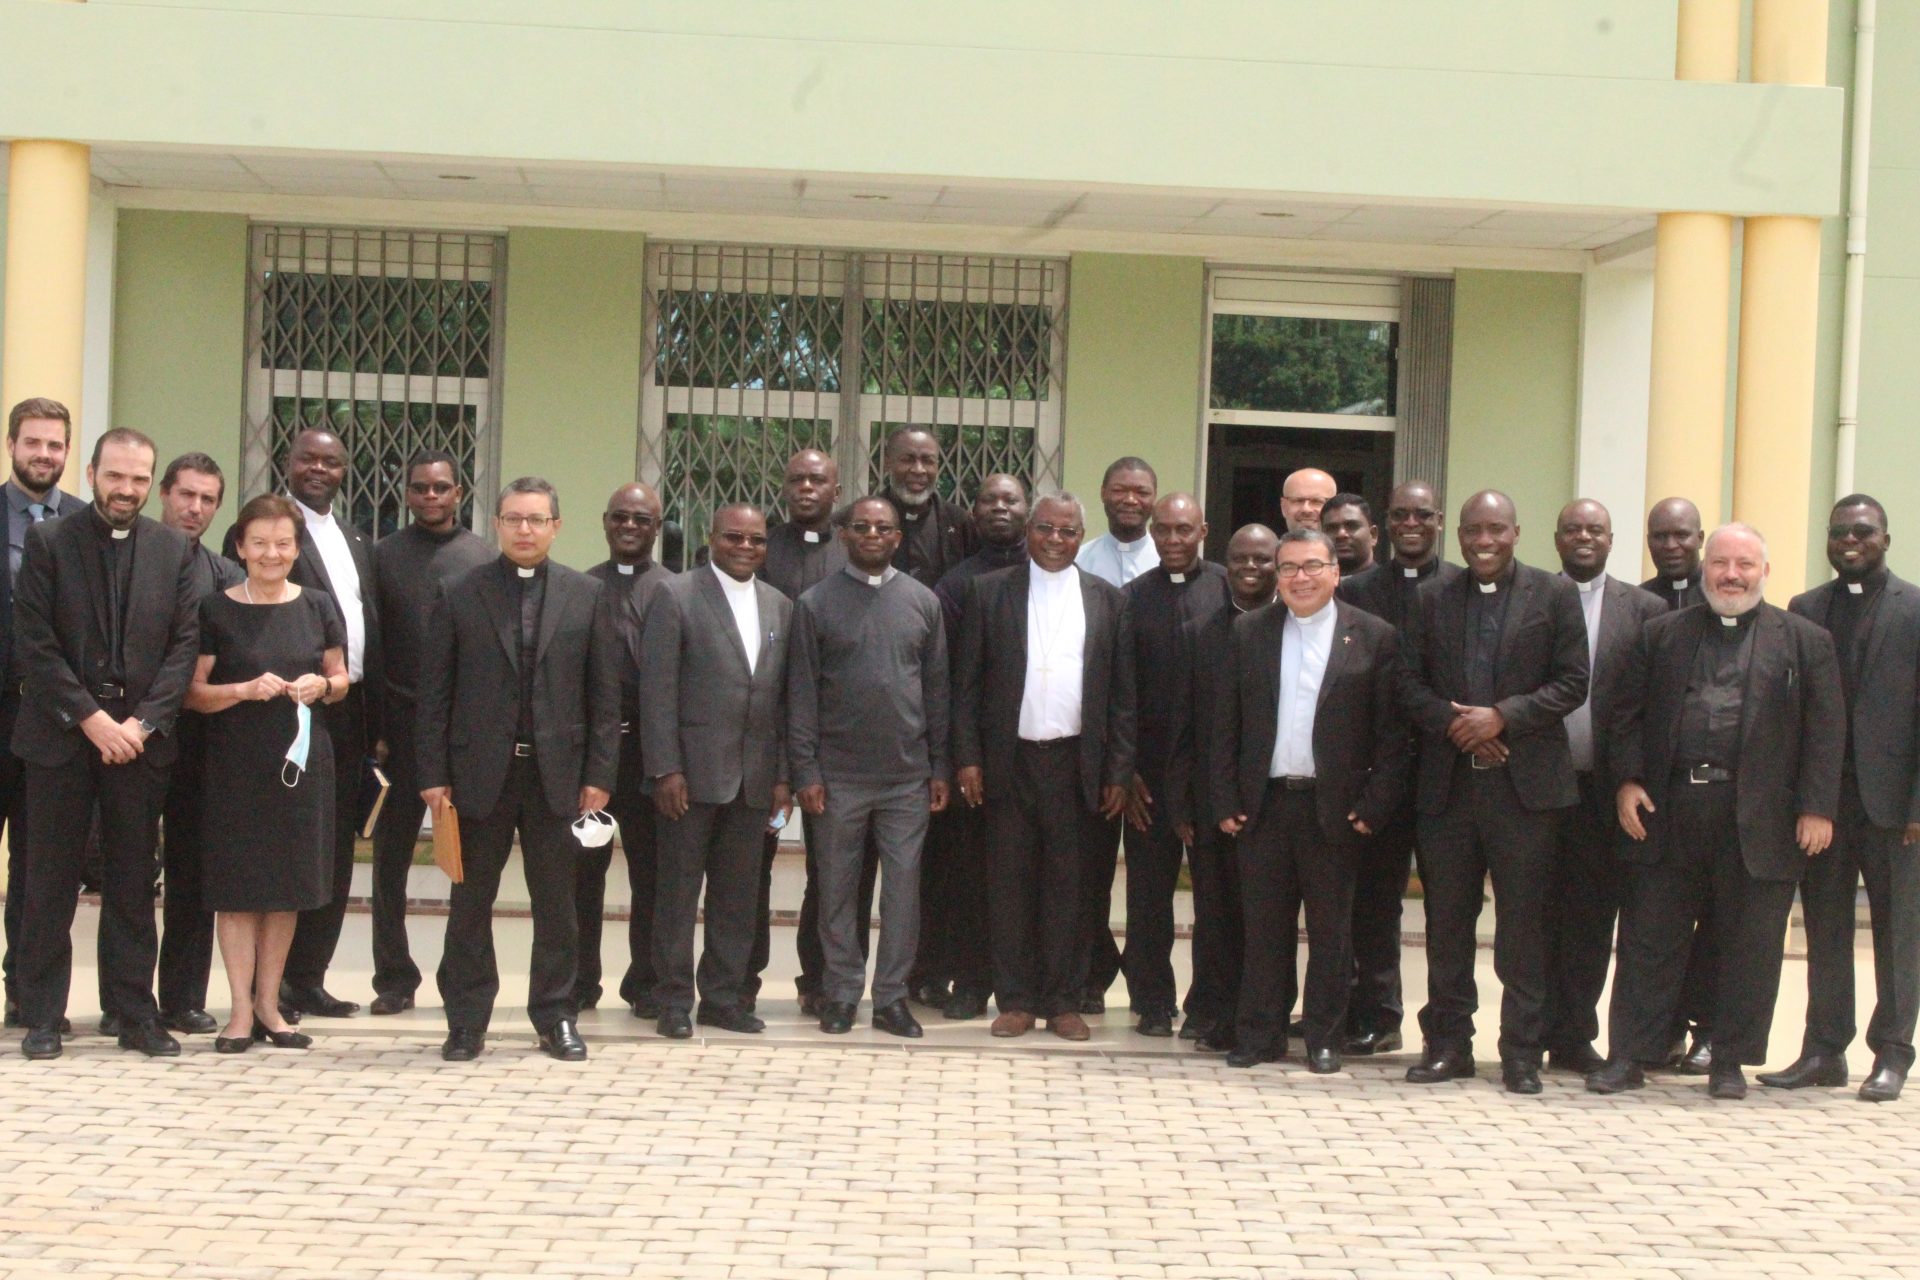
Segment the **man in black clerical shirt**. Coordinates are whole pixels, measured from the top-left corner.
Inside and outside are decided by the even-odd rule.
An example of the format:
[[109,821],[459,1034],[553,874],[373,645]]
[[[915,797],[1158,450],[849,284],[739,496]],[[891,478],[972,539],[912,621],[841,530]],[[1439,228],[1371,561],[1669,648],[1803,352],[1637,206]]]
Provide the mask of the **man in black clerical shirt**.
[[[1403,902],[1416,854],[1415,789],[1409,786],[1386,827],[1361,846],[1355,884],[1352,938],[1356,980],[1349,1006],[1346,1052],[1357,1057],[1401,1049],[1404,1006],[1401,967]],[[1433,484],[1415,479],[1396,486],[1390,494],[1386,520],[1391,557],[1340,582],[1337,598],[1376,615],[1403,631],[1416,617],[1415,594],[1427,581],[1451,582],[1462,570],[1444,561],[1442,550],[1443,516]],[[1419,735],[1415,736],[1412,772],[1418,773]]]
[[1858,1096],[1867,1101],[1896,1100],[1914,1060],[1914,1031],[1920,998],[1920,786],[1920,589],[1890,573],[1884,562],[1890,539],[1884,507],[1871,496],[1855,493],[1835,503],[1827,529],[1827,555],[1838,579],[1794,598],[1789,609],[1825,627],[1833,637],[1848,714],[1848,734],[1834,844],[1811,861],[1801,891],[1807,942],[1808,980],[1807,1023],[1800,1056],[1787,1070],[1758,1077],[1768,1087],[1840,1086],[1848,1082],[1845,1052],[1855,1033],[1854,942],[1857,887],[1864,875],[1871,922],[1876,998],[1865,1039],[1876,1058]]
[[[660,1015],[653,995],[652,926],[657,878],[657,847],[653,806],[644,789],[646,777],[640,729],[639,642],[660,585],[673,576],[652,558],[662,519],[662,503],[652,487],[638,482],[620,486],[610,497],[601,521],[610,559],[586,571],[609,591],[627,593],[628,605],[613,607],[622,643],[620,769],[608,809],[618,825],[631,895],[628,935],[628,963],[618,992],[635,1017],[651,1021]],[[611,865],[612,844],[581,849],[574,892],[581,948],[574,998],[579,1009],[595,1008],[602,994],[602,942],[606,878]]]
[[[219,1025],[205,1009],[213,946],[214,918],[201,904],[200,799],[204,786],[205,721],[199,714],[183,711],[176,723],[178,753],[164,801],[162,851],[164,879],[163,924],[158,959],[158,1000],[163,1026],[184,1033],[208,1033]],[[204,453],[188,453],[170,461],[160,481],[161,523],[187,537],[192,548],[192,571],[196,601],[236,584],[246,577],[243,568],[205,545],[202,539],[224,495],[224,477],[216,461]]]
[[1321,529],[1332,539],[1342,579],[1346,579],[1373,568],[1378,531],[1374,525],[1370,504],[1359,494],[1342,492],[1327,501],[1321,512]]
[[[909,987],[915,1001],[940,1009],[947,1020],[967,1020],[983,1015],[993,992],[987,914],[989,839],[982,811],[963,804],[952,804],[932,818],[923,861],[921,885],[921,936]],[[973,522],[981,537],[981,548],[948,572],[934,589],[943,611],[949,655],[957,650],[967,583],[979,575],[1018,564],[1026,558],[1027,491],[1016,477],[996,472],[983,478],[972,508]]]
[[372,937],[375,997],[370,1010],[375,1015],[397,1014],[413,1006],[422,975],[411,955],[405,917],[409,876],[425,810],[421,797],[415,746],[424,626],[435,595],[455,576],[495,559],[495,553],[460,521],[466,494],[452,454],[436,449],[417,452],[408,463],[404,500],[412,521],[375,545],[377,614],[386,646],[383,667],[385,767],[390,787],[373,832]]
[[1616,748],[1617,816],[1630,841],[1621,851],[1631,868],[1619,926],[1618,958],[1609,1018],[1610,1061],[1586,1080],[1589,1091],[1609,1094],[1643,1086],[1645,1067],[1664,1062],[1700,899],[1711,899],[1716,934],[1713,1031],[1708,1092],[1715,1099],[1739,1099],[1748,1091],[1742,1066],[1764,1062],[1782,965],[1784,938],[1796,884],[1831,842],[1839,798],[1848,724],[1832,639],[1819,625],[1763,601],[1768,565],[1764,539],[1747,524],[1722,525],[1705,541],[1703,582],[1708,603],[1658,617],[1645,625],[1622,691]]
[[931,588],[951,569],[975,550],[979,542],[962,495],[950,500],[939,495],[937,486],[942,463],[939,441],[932,431],[923,427],[902,427],[889,434],[882,454],[886,481],[879,495],[890,500],[901,513],[906,532],[892,566]]
[[1126,809],[1126,944],[1122,960],[1138,1032],[1153,1037],[1171,1036],[1178,1003],[1172,961],[1174,938],[1174,898],[1186,845],[1175,830],[1167,800],[1169,767],[1181,690],[1176,682],[1161,677],[1182,668],[1190,621],[1217,613],[1230,596],[1223,567],[1200,558],[1208,530],[1199,504],[1190,494],[1176,493],[1161,497],[1153,507],[1149,531],[1157,550],[1158,564],[1132,580],[1123,590],[1133,617],[1134,671],[1147,674],[1138,687],[1136,761]]

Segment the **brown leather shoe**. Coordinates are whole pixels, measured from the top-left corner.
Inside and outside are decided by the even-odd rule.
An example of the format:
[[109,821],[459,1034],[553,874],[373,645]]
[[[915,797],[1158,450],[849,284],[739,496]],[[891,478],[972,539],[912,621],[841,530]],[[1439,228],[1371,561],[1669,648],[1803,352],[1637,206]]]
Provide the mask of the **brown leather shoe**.
[[1018,1037],[1031,1030],[1035,1026],[1036,1020],[1033,1014],[1024,1011],[1012,1010],[1000,1013],[991,1024],[990,1032],[992,1036],[1002,1038]]
[[1069,1011],[1054,1015],[1048,1019],[1048,1029],[1060,1038],[1071,1041],[1087,1041],[1090,1037],[1090,1031],[1087,1023],[1079,1013]]

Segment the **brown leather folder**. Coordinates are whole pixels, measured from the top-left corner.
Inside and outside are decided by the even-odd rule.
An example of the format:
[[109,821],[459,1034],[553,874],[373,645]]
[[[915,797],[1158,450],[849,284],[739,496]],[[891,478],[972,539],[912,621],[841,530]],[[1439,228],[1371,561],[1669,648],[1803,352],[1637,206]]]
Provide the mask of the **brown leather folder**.
[[458,817],[454,807],[449,800],[439,805],[434,814],[432,840],[435,863],[455,884],[463,882],[464,874]]

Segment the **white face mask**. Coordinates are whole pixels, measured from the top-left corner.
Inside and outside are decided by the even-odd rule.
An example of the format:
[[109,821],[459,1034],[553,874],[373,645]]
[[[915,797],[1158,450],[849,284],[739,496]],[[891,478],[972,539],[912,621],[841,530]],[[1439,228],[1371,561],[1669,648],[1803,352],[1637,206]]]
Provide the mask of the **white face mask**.
[[615,833],[615,822],[604,810],[593,810],[580,816],[571,826],[572,833],[584,848],[600,848],[610,843]]
[[290,788],[297,785],[307,768],[310,753],[312,712],[308,704],[296,704],[296,734],[285,755],[282,771],[282,784]]

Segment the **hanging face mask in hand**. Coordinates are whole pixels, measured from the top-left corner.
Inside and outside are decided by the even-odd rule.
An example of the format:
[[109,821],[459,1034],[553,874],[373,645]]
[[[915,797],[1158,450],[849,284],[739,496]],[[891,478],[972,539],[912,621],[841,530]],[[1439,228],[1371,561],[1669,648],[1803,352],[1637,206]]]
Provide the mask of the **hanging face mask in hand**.
[[296,787],[308,766],[311,741],[312,711],[310,705],[296,703],[296,734],[286,753],[281,775],[283,784],[289,788]]
[[571,829],[575,837],[584,848],[597,848],[605,846],[612,840],[615,830],[615,822],[605,811],[595,810],[582,815],[572,824]]

